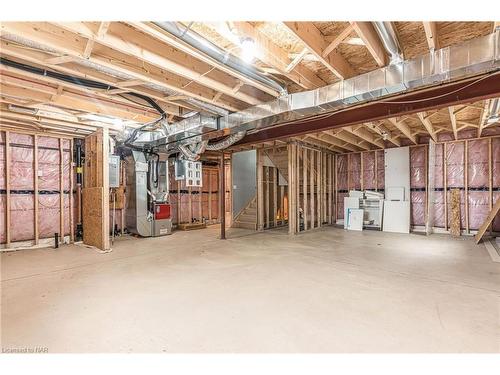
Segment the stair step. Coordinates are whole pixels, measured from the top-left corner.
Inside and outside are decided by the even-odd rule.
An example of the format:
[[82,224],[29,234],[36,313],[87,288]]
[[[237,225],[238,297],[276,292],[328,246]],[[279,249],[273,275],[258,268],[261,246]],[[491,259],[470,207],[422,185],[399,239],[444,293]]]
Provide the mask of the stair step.
[[247,222],[251,222],[255,223],[256,221],[256,214],[248,214],[245,212],[238,216],[237,221]]
[[256,225],[255,223],[239,222],[237,221],[233,223],[233,227],[237,228],[241,228],[248,229],[256,230]]

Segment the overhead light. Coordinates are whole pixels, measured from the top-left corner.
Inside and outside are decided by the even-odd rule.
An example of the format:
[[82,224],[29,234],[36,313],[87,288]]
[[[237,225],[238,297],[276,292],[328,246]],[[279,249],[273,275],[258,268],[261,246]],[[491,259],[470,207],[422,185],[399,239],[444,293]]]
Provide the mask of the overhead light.
[[17,105],[10,104],[9,103],[8,108],[10,111],[18,113],[22,113],[34,115],[38,112],[38,109],[36,108],[31,108],[19,106]]
[[243,38],[240,43],[240,46],[242,51],[241,56],[244,61],[248,63],[250,63],[254,60],[255,56],[255,43],[253,39],[249,38]]
[[88,113],[90,114],[85,114],[78,116],[81,119],[100,122],[114,125],[114,126],[123,128],[124,126],[124,122],[122,119],[109,117],[95,114]]

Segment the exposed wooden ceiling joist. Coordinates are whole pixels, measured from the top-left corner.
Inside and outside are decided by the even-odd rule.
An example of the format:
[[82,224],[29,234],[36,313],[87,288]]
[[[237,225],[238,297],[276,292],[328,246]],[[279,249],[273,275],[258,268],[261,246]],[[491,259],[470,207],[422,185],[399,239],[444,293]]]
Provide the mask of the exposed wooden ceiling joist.
[[344,79],[356,75],[354,70],[347,61],[338,51],[334,50],[325,57],[323,57],[323,53],[327,48],[329,43],[326,41],[321,33],[312,22],[284,22],[284,25],[302,41],[307,48],[317,57],[320,62],[339,78]]
[[407,138],[412,142],[417,145],[417,141],[415,136],[412,132],[408,125],[404,123],[404,120],[397,121],[397,120],[393,118],[389,118],[388,121],[395,127]]
[[380,148],[385,148],[383,141],[378,138],[372,133],[365,128],[363,124],[359,126],[348,126],[343,128],[344,130],[353,134],[369,143],[370,143]]
[[382,124],[378,124],[371,122],[365,124],[366,128],[381,136],[383,140],[387,139],[390,142],[396,146],[401,146],[401,142],[400,142],[399,138],[397,138],[386,128]]
[[179,50],[184,52],[195,58],[213,66],[222,71],[238,79],[245,84],[247,84],[274,96],[278,96],[279,92],[262,83],[247,76],[217,61],[172,35],[166,32],[149,22],[126,22],[138,30],[172,46]]
[[322,133],[314,133],[308,134],[309,137],[325,142],[339,148],[349,151],[356,151],[360,149],[347,143],[343,142],[336,138],[331,135],[324,132],[320,132]]
[[325,133],[330,134],[335,137],[345,142],[365,150],[369,150],[371,149],[370,145],[365,142],[364,140],[360,139],[356,136],[341,128],[342,129],[329,130]]
[[439,45],[438,35],[437,30],[437,26],[436,22],[432,22],[426,21],[428,22],[423,22],[424,29],[428,45],[430,50],[436,50],[440,48]]
[[[146,70],[139,64],[131,64],[121,63],[118,59],[98,56],[94,54],[86,60],[108,69],[112,69],[116,71],[144,82],[152,83],[194,98],[211,103],[213,97],[217,91],[213,90],[212,88],[200,89],[193,91],[176,77],[168,74],[163,70],[152,65]],[[56,51],[62,55],[70,55],[78,59],[82,59],[85,39],[76,36],[68,41],[68,33],[61,29],[45,25],[38,27],[30,23],[3,23],[0,25],[2,33],[12,34],[44,46]],[[2,52],[7,54],[13,50],[14,43],[2,41]],[[229,110],[238,110],[238,108],[224,102],[219,102],[218,105]],[[18,46],[17,51],[22,50],[23,46]],[[121,45],[127,44],[123,39]],[[111,49],[107,55],[112,56]],[[44,65],[44,61],[40,60],[39,63]],[[8,51],[5,47],[10,47]],[[141,61],[145,61],[142,57]]]
[[256,56],[260,61],[277,69],[282,74],[290,78],[290,79],[304,88],[311,89],[323,86],[327,84],[322,80],[311,70],[304,66],[296,65],[293,70],[286,71],[289,67],[290,61],[287,53],[262,33],[254,26],[247,22],[232,22],[234,28],[241,34],[252,38],[257,46],[256,51]]
[[322,54],[323,57],[326,57],[339,46],[341,42],[345,40],[354,29],[353,24],[349,24],[337,37],[331,41],[323,51]]
[[371,22],[350,22],[359,37],[361,38],[370,53],[376,62],[378,66],[382,67],[387,65],[388,59],[387,53],[376,31]]
[[451,107],[448,107],[448,111],[450,119],[452,130],[454,135],[454,139],[457,140],[458,138],[458,132],[456,119],[453,106],[449,106]]
[[432,123],[431,122],[427,116],[426,118],[426,113],[417,113],[417,116],[435,143],[436,141],[437,143],[437,134]]
[[[128,88],[120,85],[121,80],[109,75],[91,68],[75,63],[68,63],[57,65],[51,65],[46,62],[49,55],[45,52],[32,50],[27,49],[7,41],[2,40],[0,45],[2,54],[8,56],[13,57],[69,74],[92,79],[120,88]],[[206,102],[211,102],[216,92],[210,89],[201,89],[194,92],[182,87],[182,83],[171,79],[164,75],[149,70],[147,74],[142,67],[138,66],[137,67],[121,64],[93,55],[87,60],[104,68],[111,69],[125,75],[133,77],[141,82],[153,84],[168,90],[175,91],[190,97]],[[163,100],[169,95],[147,88],[133,86],[135,87],[129,87],[129,91],[137,92],[158,100]],[[219,101],[217,105],[228,110],[237,111],[240,109],[225,102]],[[176,111],[169,110],[169,113],[175,114]],[[76,55],[72,55],[77,59],[79,59]]]
[[109,30],[105,35],[95,35],[91,28],[85,22],[64,22],[55,24],[62,28],[87,39],[91,39],[107,47],[125,54],[130,55],[141,60],[184,77],[208,87],[212,88],[217,91],[252,105],[256,105],[261,102],[253,96],[240,92],[234,93],[231,86],[227,85],[207,76],[209,69],[205,74],[201,74],[197,71],[189,67],[190,64],[182,64],[168,58],[163,54],[161,54],[157,51],[144,47],[132,39],[124,40],[123,37],[116,35]]

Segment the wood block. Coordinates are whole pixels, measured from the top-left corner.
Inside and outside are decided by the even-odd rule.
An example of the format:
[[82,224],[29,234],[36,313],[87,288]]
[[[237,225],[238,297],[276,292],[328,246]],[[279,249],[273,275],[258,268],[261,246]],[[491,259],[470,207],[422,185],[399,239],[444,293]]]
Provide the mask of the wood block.
[[182,223],[177,225],[177,229],[186,231],[191,230],[201,229],[206,228],[206,223]]
[[461,234],[460,229],[461,225],[460,214],[460,189],[451,189],[451,193],[450,204],[451,208],[450,223],[450,234],[454,236],[460,236]]
[[111,193],[110,192],[109,199],[109,205],[110,209],[113,209],[113,194],[115,197],[115,209],[124,209],[125,201],[125,188],[124,186],[120,186],[118,187],[113,189],[115,194]]
[[103,250],[107,250],[107,243],[103,225],[104,199],[104,188],[100,187],[95,187],[93,188],[84,188],[82,192],[83,213],[83,217],[82,219],[84,228],[83,243]]
[[497,199],[496,203],[495,204],[483,223],[479,229],[477,235],[476,233],[475,239],[476,243],[479,243],[487,229],[498,213],[499,213],[500,209],[500,199]]

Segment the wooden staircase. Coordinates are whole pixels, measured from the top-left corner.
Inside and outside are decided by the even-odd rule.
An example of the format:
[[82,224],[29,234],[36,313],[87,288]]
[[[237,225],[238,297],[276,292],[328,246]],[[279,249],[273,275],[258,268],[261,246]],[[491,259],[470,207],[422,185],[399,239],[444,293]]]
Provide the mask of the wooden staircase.
[[285,150],[285,152],[275,152],[272,148],[271,150],[265,151],[265,153],[276,167],[283,178],[288,182],[288,154]]
[[256,230],[257,228],[257,207],[256,196],[254,196],[247,206],[243,209],[240,212],[233,221],[232,227],[238,228],[242,228]]

